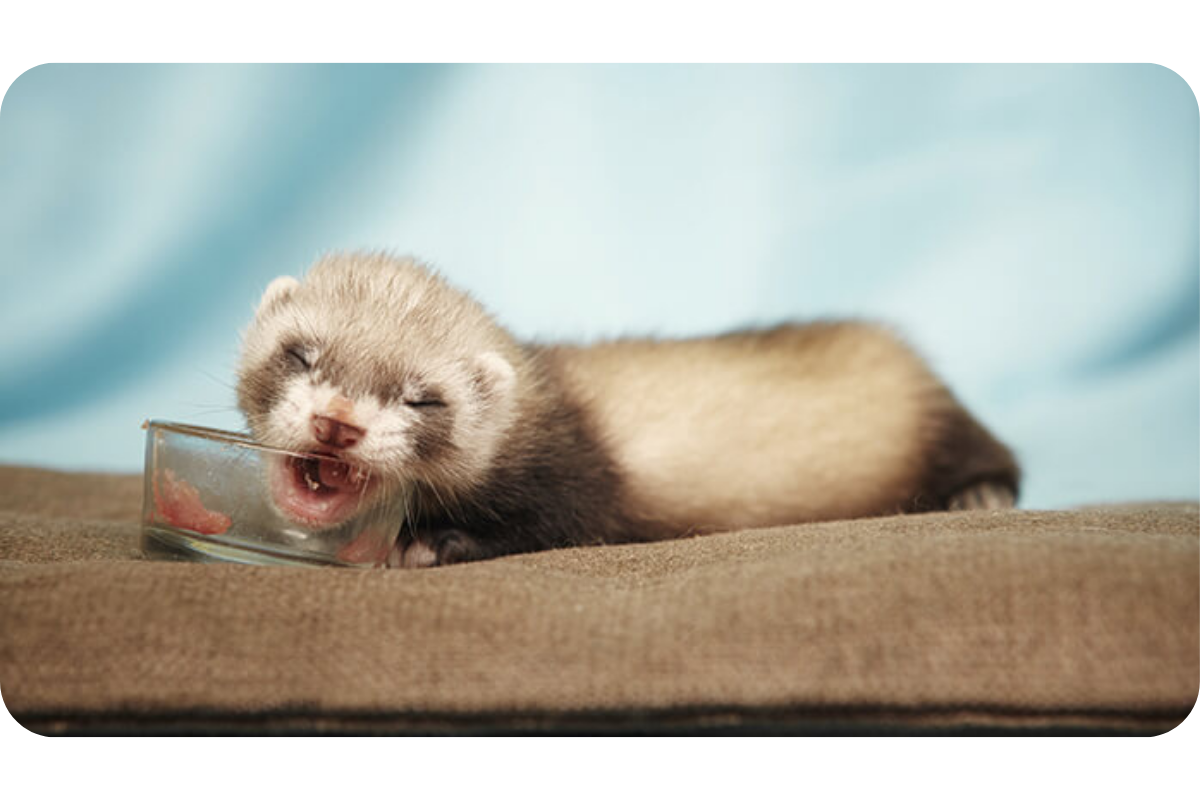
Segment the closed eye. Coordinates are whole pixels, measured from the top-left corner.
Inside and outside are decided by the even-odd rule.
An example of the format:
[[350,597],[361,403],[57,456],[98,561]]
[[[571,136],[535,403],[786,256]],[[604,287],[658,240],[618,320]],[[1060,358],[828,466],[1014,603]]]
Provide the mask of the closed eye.
[[297,346],[292,346],[285,349],[285,356],[290,366],[298,369],[307,371],[312,367],[303,349]]
[[408,407],[423,408],[430,408],[445,407],[446,403],[439,398],[427,397],[417,399],[406,399],[403,401]]

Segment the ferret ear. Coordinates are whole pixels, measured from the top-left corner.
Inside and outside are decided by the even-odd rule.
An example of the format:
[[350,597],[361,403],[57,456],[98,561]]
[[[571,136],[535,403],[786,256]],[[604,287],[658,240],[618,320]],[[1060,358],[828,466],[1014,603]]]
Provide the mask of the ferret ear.
[[476,357],[474,365],[474,385],[484,399],[498,404],[506,403],[511,396],[516,382],[516,373],[509,361],[493,350]]
[[260,315],[274,305],[287,299],[300,284],[298,280],[291,276],[279,276],[269,283],[259,303],[256,313]]

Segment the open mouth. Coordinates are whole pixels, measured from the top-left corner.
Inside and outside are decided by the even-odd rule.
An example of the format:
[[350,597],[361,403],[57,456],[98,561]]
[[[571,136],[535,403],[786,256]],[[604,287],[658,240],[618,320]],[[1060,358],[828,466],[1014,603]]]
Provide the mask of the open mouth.
[[277,509],[291,520],[313,527],[326,527],[343,522],[357,511],[376,483],[363,468],[325,453],[314,453],[309,455],[280,455],[271,457],[269,466],[271,495]]

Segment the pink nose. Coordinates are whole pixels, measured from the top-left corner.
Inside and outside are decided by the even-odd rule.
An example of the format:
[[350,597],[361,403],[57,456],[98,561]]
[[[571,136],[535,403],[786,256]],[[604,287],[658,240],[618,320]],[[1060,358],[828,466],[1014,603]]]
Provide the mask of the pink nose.
[[366,432],[362,429],[348,424],[331,417],[320,415],[313,415],[312,420],[313,433],[318,442],[341,449],[352,447],[364,437]]

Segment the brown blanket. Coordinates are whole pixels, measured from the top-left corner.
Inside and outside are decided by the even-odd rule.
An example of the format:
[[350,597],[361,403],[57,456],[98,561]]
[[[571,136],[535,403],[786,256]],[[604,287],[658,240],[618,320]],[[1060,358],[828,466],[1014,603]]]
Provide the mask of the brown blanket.
[[872,519],[739,532],[665,543],[549,552],[423,571],[363,571],[169,563],[142,560],[138,548],[140,479],[0,467],[0,685],[7,708],[24,725],[40,732],[503,732],[944,732],[949,731],[1160,732],[1187,716],[1200,688],[1200,509],[1191,504],[1128,506],[1069,512],[975,512]]

